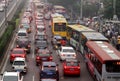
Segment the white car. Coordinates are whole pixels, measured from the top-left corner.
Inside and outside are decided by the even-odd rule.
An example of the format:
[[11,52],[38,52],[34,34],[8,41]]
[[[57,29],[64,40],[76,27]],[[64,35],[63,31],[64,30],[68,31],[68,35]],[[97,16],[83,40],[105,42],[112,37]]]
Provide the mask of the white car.
[[4,72],[2,75],[2,77],[0,81],[23,81],[23,76],[20,75],[20,72]]
[[18,32],[17,31],[16,39],[17,41],[22,38],[28,38],[28,34],[25,28],[20,28]]
[[0,4],[0,12],[3,12],[4,11],[4,7]]
[[62,61],[68,59],[75,59],[76,57],[76,53],[73,47],[67,46],[61,46],[59,50],[58,48],[58,56],[60,57],[60,61]]
[[14,71],[17,71],[27,73],[27,65],[25,59],[25,58],[20,57],[16,57],[13,62],[12,67]]

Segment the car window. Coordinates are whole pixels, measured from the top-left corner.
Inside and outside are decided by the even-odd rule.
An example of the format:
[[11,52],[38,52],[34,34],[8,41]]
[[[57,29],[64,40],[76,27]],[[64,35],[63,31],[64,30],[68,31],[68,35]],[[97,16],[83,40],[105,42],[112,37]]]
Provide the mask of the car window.
[[3,81],[18,81],[18,77],[16,76],[4,76]]
[[63,49],[63,52],[69,52],[73,53],[76,52],[72,49]]
[[44,69],[47,70],[56,70],[56,66],[44,66]]
[[22,50],[15,50],[11,53],[16,54],[24,54],[24,51]]
[[16,61],[15,60],[14,65],[25,65],[25,62],[23,61]]
[[76,62],[67,62],[66,65],[69,66],[77,66],[80,65]]
[[26,33],[18,33],[18,36],[27,36]]

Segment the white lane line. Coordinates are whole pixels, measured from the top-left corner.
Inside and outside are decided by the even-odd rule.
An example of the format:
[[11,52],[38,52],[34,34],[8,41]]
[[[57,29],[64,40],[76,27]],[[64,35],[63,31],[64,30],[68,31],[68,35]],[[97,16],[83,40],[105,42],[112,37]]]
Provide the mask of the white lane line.
[[33,74],[33,76],[33,81],[36,81],[34,80],[35,78]]

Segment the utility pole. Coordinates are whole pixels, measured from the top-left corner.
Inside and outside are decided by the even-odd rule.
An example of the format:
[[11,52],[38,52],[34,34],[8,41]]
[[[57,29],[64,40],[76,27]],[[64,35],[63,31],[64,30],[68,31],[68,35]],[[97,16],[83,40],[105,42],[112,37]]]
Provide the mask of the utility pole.
[[113,15],[113,20],[118,20],[118,18],[116,14],[116,0],[113,0],[113,10],[114,8]]
[[7,1],[5,0],[5,26],[7,26]]
[[80,17],[82,20],[83,16],[83,0],[81,0],[80,7]]

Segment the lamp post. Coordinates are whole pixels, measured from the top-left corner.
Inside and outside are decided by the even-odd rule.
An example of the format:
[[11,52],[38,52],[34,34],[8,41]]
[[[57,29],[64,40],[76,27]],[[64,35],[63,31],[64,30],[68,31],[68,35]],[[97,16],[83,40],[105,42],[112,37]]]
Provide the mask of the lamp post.
[[81,0],[80,7],[80,17],[82,20],[83,14],[83,0]]
[[5,1],[5,26],[7,26],[7,4],[6,0]]
[[116,0],[113,0],[113,10],[114,8],[113,13],[113,20],[118,20],[118,18],[116,14]]

